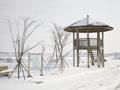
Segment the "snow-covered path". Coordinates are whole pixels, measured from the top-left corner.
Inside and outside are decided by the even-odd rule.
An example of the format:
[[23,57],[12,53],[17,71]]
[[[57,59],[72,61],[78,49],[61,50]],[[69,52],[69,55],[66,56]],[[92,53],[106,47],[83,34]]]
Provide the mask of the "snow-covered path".
[[111,61],[106,64],[105,68],[94,68],[92,67],[89,69],[81,67],[79,68],[72,68],[66,69],[64,73],[58,73],[54,75],[46,75],[42,77],[37,76],[33,78],[25,80],[21,79],[19,80],[11,78],[12,79],[0,78],[0,90],[34,90],[120,90],[120,61]]

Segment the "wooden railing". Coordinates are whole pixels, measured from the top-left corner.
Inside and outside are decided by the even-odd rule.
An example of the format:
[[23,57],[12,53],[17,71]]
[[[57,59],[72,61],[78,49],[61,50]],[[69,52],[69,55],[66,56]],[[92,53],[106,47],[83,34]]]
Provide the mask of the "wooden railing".
[[[88,48],[87,39],[88,38],[80,38],[79,41],[79,49],[87,49]],[[89,44],[91,49],[97,49],[97,38],[89,38]],[[75,38],[74,43],[74,47],[77,48],[77,40]],[[103,46],[102,40],[100,38],[100,46]]]

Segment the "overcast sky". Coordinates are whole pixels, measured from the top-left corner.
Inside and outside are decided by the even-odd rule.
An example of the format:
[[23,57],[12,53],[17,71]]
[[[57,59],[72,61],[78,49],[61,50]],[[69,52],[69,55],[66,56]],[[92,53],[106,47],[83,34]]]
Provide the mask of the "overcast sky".
[[119,41],[120,35],[120,30],[119,32],[120,26],[119,27],[120,21],[120,10],[119,12],[120,5],[120,1],[118,0],[0,0],[0,51],[9,51],[11,46],[10,43],[10,36],[8,32],[9,31],[8,28],[7,24],[1,22],[6,18],[14,18],[22,17],[27,16],[25,17],[39,18],[40,21],[45,23],[44,24],[45,29],[43,28],[33,36],[35,41],[44,40],[47,42],[49,40],[48,37],[49,28],[48,30],[49,24],[50,22],[54,22],[59,25],[62,26],[66,26],[78,20],[84,18],[88,13],[92,19],[99,21],[101,21],[115,28],[114,29],[114,30],[110,32],[106,32],[105,35],[105,52],[109,53],[112,52],[120,51],[120,39]]

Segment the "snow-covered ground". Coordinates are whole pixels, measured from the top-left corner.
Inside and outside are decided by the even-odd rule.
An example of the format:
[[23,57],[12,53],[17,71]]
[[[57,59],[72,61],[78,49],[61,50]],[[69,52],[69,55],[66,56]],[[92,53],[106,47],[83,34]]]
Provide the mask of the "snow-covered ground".
[[63,73],[58,72],[54,71],[49,71],[49,73],[45,73],[44,76],[39,76],[39,73],[32,73],[33,78],[26,78],[26,80],[25,80],[21,77],[22,78],[18,80],[18,79],[14,77],[14,76],[9,79],[6,77],[0,77],[0,90],[120,90],[120,61],[118,60],[109,60],[111,61],[107,61],[105,67],[103,68],[98,68],[95,66],[91,66],[89,69],[87,68],[85,63],[80,65],[80,67],[70,67],[65,69]]

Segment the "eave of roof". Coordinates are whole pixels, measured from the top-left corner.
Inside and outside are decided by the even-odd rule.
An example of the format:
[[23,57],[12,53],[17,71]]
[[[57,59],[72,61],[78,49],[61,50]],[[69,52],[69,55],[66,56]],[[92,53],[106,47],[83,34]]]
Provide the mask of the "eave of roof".
[[85,18],[83,19],[78,21],[65,28],[64,30],[68,32],[76,32],[76,30],[79,32],[83,33],[90,32],[101,32],[110,31],[114,28],[112,27],[111,27],[108,25],[102,22],[97,21],[91,22],[93,21],[90,22],[89,20],[89,24],[87,20],[89,19]]

